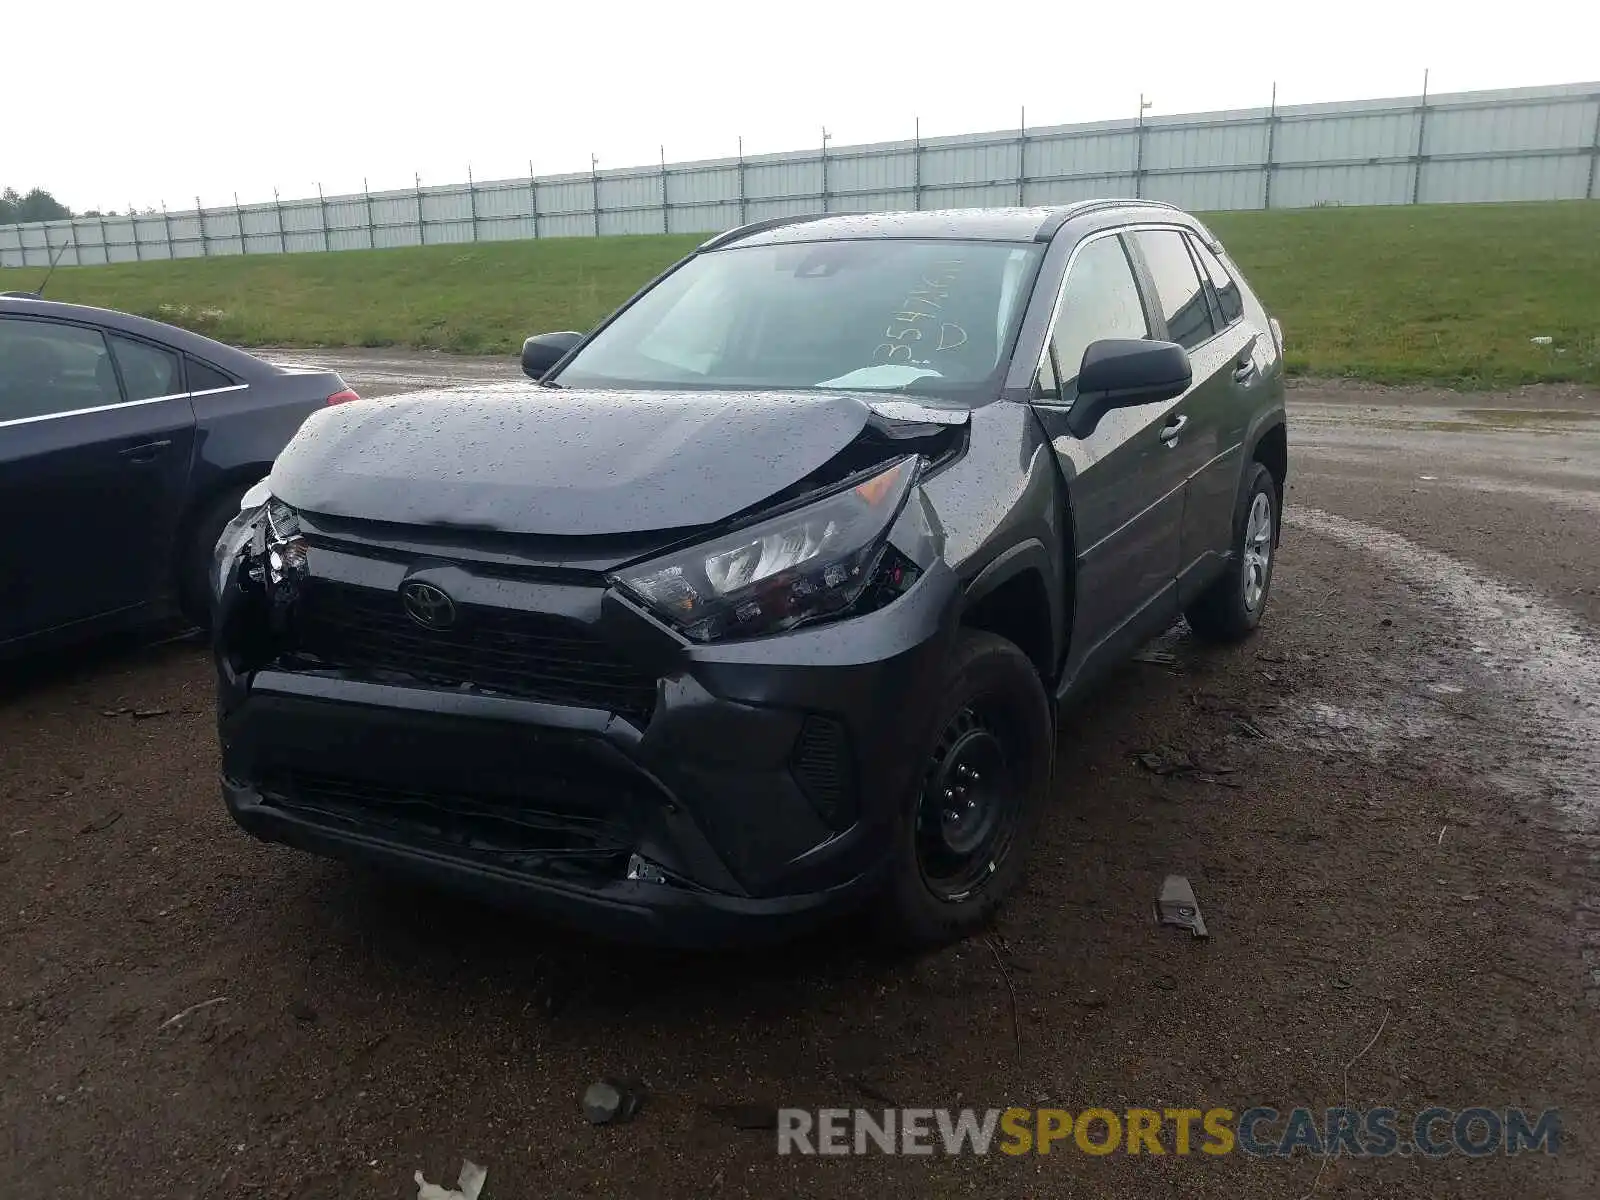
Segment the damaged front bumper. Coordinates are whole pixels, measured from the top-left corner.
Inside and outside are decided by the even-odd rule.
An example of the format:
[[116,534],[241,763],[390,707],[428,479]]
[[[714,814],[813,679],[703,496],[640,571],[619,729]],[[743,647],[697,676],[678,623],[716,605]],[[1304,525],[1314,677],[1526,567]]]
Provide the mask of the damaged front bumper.
[[[959,588],[952,570],[936,559],[894,603],[863,615],[746,641],[700,645],[675,635],[616,590],[576,584],[514,581],[458,562],[432,566],[328,549],[312,541],[307,596],[350,593],[393,598],[403,578],[434,582],[462,607],[467,634],[430,643],[419,629],[393,636],[417,655],[475,655],[492,666],[521,652],[506,616],[560,622],[559,637],[541,625],[535,647],[557,656],[604,650],[602,685],[561,693],[559,674],[541,697],[511,694],[514,688],[450,684],[368,664],[334,666],[288,654],[246,670],[228,653],[229,613],[219,610],[219,713],[224,801],[247,833],[323,855],[376,864],[616,939],[689,946],[718,946],[785,936],[867,899],[880,882],[894,825],[921,766],[959,608]],[[367,646],[380,619],[359,607],[342,634],[346,646]]]

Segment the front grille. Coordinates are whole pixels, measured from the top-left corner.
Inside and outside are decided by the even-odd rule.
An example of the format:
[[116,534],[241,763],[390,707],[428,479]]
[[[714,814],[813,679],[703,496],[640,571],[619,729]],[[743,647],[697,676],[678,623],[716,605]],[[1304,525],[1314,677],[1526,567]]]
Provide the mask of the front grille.
[[800,788],[826,822],[835,829],[843,829],[852,824],[856,816],[851,776],[848,733],[837,720],[812,715],[805,719],[791,755],[790,769]]
[[407,617],[397,593],[314,579],[307,582],[297,614],[297,650],[334,666],[372,672],[391,672],[446,685],[474,684],[482,689],[559,704],[595,708],[621,714],[643,727],[655,706],[656,682],[574,621],[552,615],[468,605],[459,605],[456,624],[445,630],[426,630]]
[[261,780],[262,797],[275,806],[329,824],[399,835],[406,842],[506,866],[516,866],[550,875],[621,877],[632,850],[633,839],[627,824],[594,814],[546,811],[501,797],[400,787],[337,776],[285,771]]

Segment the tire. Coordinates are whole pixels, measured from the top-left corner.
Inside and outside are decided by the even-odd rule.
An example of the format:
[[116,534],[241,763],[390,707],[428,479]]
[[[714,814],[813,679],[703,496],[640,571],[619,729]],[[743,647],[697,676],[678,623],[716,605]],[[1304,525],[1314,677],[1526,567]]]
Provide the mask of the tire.
[[1281,506],[1276,481],[1264,464],[1252,463],[1235,510],[1229,567],[1186,609],[1185,617],[1194,634],[1205,640],[1223,643],[1238,642],[1248,637],[1258,627],[1268,603],[1275,561]]
[[177,588],[180,611],[185,618],[201,629],[209,631],[211,604],[209,573],[213,552],[225,526],[238,512],[247,484],[228,487],[205,503],[195,521],[191,525],[179,553]]
[[[1020,878],[1028,848],[1050,784],[1056,730],[1043,686],[1031,661],[1016,645],[989,632],[962,630],[949,663],[940,708],[927,750],[896,816],[887,885],[875,914],[880,933],[897,946],[932,947],[965,936],[986,923]],[[960,802],[965,797],[965,809],[946,807]]]

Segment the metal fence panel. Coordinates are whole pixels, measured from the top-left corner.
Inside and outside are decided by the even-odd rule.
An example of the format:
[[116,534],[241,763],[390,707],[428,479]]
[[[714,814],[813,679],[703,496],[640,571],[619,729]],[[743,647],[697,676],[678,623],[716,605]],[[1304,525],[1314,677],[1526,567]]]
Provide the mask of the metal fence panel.
[[830,211],[1059,203],[1106,195],[1143,196],[1198,210],[1600,197],[1600,82],[1526,89],[1283,107],[1000,131],[846,147],[830,144],[796,152],[487,182],[474,181],[387,191],[0,227],[0,266],[88,265],[202,256],[274,254],[550,237],[717,230],[752,220]]

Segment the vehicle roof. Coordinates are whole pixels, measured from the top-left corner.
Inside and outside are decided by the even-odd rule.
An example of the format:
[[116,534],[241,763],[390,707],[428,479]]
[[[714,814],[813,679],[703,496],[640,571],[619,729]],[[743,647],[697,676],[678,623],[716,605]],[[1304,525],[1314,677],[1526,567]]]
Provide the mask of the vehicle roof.
[[1161,202],[1133,199],[1096,199],[1061,205],[806,215],[777,218],[743,226],[715,237],[703,245],[702,249],[834,240],[890,238],[972,240],[1014,242],[1048,242],[1069,219],[1093,213],[1127,210],[1129,215],[1187,217],[1180,210]]
[[247,352],[177,326],[114,310],[27,297],[0,296],[0,315],[38,316],[91,324],[160,342],[235,373],[247,376],[259,375],[269,365]]

